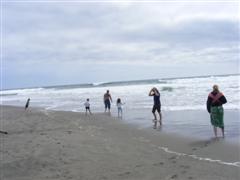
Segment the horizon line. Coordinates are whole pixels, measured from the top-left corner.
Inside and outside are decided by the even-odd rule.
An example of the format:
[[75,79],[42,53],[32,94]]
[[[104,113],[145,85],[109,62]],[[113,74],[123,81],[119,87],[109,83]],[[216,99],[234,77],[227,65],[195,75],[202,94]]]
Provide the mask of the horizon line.
[[20,87],[12,88],[0,89],[0,91],[14,90],[19,89],[27,89],[44,88],[58,87],[65,86],[71,86],[86,85],[103,84],[101,85],[115,83],[124,83],[137,81],[142,82],[142,81],[159,80],[168,80],[179,79],[196,78],[204,77],[219,76],[217,77],[226,76],[235,76],[240,75],[240,73],[235,73],[231,74],[226,74],[204,75],[188,76],[172,77],[164,78],[160,78],[142,79],[134,79],[130,80],[116,81],[97,82],[82,83],[64,84],[49,85],[45,86],[46,85],[36,86],[32,86]]

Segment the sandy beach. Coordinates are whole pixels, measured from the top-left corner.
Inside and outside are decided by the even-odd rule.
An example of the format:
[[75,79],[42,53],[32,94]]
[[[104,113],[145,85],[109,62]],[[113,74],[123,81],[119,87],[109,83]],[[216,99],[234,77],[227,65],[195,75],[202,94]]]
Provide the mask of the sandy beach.
[[90,116],[85,116],[85,114],[76,112],[50,111],[42,109],[30,109],[26,111],[22,107],[1,106],[1,115],[0,130],[9,132],[6,134],[0,134],[0,179],[3,180],[71,180],[147,180],[168,179],[197,180],[223,180],[240,179],[240,150],[239,145],[230,144],[224,139],[215,140],[210,137],[207,139],[184,138],[174,134],[168,134],[159,130],[149,129],[127,124],[118,119],[102,113],[94,114]]

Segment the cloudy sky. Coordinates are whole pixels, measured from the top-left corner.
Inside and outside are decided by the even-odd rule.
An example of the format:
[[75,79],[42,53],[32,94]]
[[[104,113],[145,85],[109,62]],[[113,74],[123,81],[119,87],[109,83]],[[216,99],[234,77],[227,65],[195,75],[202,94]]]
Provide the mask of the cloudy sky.
[[233,1],[221,2],[201,2],[173,1],[169,3],[165,2],[116,2],[96,2],[77,2],[57,1],[51,2],[37,1],[9,1],[2,1],[1,25],[2,43],[2,85],[3,89],[10,88],[53,85],[62,84],[71,84],[127,80],[159,78],[203,75],[239,73],[239,3]]

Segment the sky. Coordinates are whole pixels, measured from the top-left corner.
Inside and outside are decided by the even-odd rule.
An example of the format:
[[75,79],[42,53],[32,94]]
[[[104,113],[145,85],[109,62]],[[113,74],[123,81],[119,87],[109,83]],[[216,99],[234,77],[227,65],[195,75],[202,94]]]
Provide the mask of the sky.
[[126,1],[74,1],[37,1],[3,0],[1,4],[1,89],[48,86],[56,85],[90,83],[114,81],[147,79],[222,74],[235,74],[240,72],[239,61],[239,19],[239,2],[235,1],[180,1],[162,2]]

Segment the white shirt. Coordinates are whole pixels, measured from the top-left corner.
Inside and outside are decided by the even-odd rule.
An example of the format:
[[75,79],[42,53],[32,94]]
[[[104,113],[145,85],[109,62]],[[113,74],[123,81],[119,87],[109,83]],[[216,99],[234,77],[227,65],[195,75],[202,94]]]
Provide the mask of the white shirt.
[[124,103],[118,103],[116,104],[118,108],[122,108],[123,104]]
[[90,107],[90,104],[87,100],[84,104],[85,107]]

